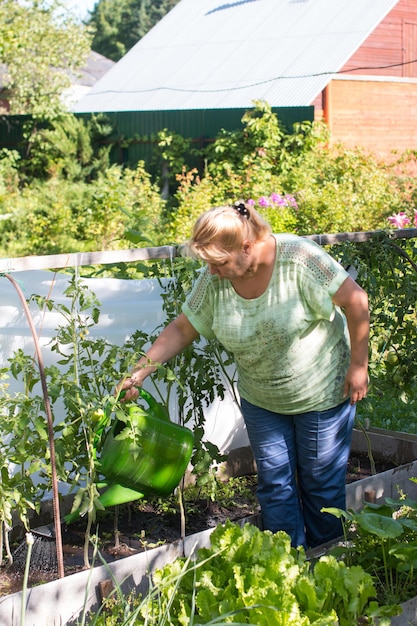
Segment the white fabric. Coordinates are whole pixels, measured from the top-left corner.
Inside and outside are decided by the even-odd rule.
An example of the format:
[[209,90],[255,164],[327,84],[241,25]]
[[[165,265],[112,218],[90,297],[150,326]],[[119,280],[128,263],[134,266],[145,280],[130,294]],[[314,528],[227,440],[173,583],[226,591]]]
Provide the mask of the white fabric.
[[[96,295],[101,304],[100,322],[91,330],[91,336],[104,336],[113,344],[122,345],[133,332],[138,329],[148,333],[164,322],[164,314],[162,309],[161,288],[156,280],[125,280],[105,278],[81,279]],[[4,276],[0,276],[0,368],[8,365],[7,361],[17,349],[22,348],[28,355],[35,355],[33,339],[18,293],[11,282]],[[233,402],[230,391],[223,401],[215,400],[206,412],[206,438],[219,446],[221,451],[225,452],[238,447],[248,445],[246,432],[239,410]],[[68,299],[63,293],[68,286],[70,275],[62,273],[55,274],[47,271],[29,271],[25,272],[15,272],[10,275],[18,282],[27,300],[32,294],[47,296],[55,302],[69,304]],[[31,302],[30,309],[40,342],[43,362],[45,366],[55,363],[58,359],[56,353],[52,352],[48,344],[55,334],[55,330],[62,322],[58,313],[48,311],[40,313],[38,306]],[[18,382],[10,378],[9,391],[23,391]],[[171,417],[175,420],[175,405],[169,409]],[[54,410],[54,418],[60,420],[59,416]],[[145,386],[152,392],[152,385]],[[41,395],[41,388],[34,390]]]

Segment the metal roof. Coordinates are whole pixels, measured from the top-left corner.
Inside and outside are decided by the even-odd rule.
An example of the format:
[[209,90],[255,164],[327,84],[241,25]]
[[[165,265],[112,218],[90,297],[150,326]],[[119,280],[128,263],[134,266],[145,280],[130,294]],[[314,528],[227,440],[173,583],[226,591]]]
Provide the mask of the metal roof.
[[332,76],[340,70],[399,0],[182,0],[110,70],[74,108],[75,112],[244,108],[253,106],[253,100],[265,100],[273,107],[308,106],[324,88]]
[[[70,78],[72,85],[87,87],[90,87],[115,65],[115,62],[92,50],[89,53],[84,65],[75,72],[67,72]],[[7,76],[7,64],[0,64],[0,89],[4,88],[5,79]]]

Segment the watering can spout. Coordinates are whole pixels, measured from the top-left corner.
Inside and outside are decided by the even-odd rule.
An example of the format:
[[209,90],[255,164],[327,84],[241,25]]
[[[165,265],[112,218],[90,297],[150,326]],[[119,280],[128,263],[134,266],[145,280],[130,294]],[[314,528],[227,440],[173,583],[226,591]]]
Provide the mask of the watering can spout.
[[[101,484],[97,487],[107,487],[98,499],[104,508],[128,503],[144,497],[144,494],[122,486],[114,484],[109,486]],[[55,528],[54,524],[47,524],[32,529],[32,533],[36,536],[42,537],[48,539],[55,539]],[[76,522],[81,516],[81,509],[79,508],[65,515],[61,523],[70,524]]]
[[145,497],[145,494],[140,492],[118,484],[108,485],[99,498],[99,502],[106,508],[117,505],[125,504]]
[[[135,490],[130,489],[117,484],[108,485],[103,482],[96,486],[100,488],[104,488],[104,490],[99,497],[98,500],[104,508],[125,504],[143,498],[144,494]],[[81,517],[80,508],[78,508],[64,516],[63,520],[67,525],[75,522]]]

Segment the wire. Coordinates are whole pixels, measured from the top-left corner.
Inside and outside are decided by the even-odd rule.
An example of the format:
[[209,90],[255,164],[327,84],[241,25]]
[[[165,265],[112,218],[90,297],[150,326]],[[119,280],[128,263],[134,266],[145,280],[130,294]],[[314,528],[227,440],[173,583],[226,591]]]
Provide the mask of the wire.
[[335,71],[327,71],[310,74],[304,74],[289,76],[278,76],[244,85],[219,89],[191,89],[176,87],[162,86],[143,89],[131,90],[122,90],[124,91],[110,89],[90,92],[85,96],[94,96],[102,94],[111,93],[136,94],[160,91],[165,91],[189,93],[207,93],[230,92],[258,86],[281,80],[291,80],[305,78],[313,78],[323,76],[328,76],[340,74],[352,73],[356,71],[361,71],[381,69],[387,69],[395,67],[400,67],[412,64],[417,63],[417,59],[409,61],[385,65],[356,67],[350,69]]

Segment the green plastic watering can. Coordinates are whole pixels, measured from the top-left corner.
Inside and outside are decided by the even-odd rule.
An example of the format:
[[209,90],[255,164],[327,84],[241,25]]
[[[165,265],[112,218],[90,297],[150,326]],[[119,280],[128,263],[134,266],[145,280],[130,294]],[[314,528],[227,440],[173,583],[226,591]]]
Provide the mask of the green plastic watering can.
[[[96,467],[106,480],[97,485],[103,491],[98,499],[104,508],[122,504],[142,498],[147,495],[165,496],[173,492],[178,485],[185,472],[191,457],[194,441],[193,432],[189,429],[171,422],[164,408],[153,397],[150,393],[140,388],[138,396],[148,404],[146,408],[136,403],[126,403],[122,409],[116,411],[115,419],[106,433],[104,432],[112,418],[112,407],[110,403],[106,405],[103,416],[97,425],[93,448]],[[32,529],[34,534],[50,538],[55,536],[54,526],[51,524]],[[80,509],[76,509],[65,516],[62,520],[68,524],[76,521],[80,516]]]
[[[137,403],[126,403],[122,411],[116,411],[116,417],[109,431],[102,437],[103,426],[97,430],[96,442],[96,463],[98,471],[106,478],[102,485],[107,487],[99,499],[104,507],[120,504],[149,495],[166,496],[173,492],[183,477],[191,457],[194,443],[193,433],[190,429],[171,422],[163,406],[156,401],[150,393],[140,388],[138,396],[148,404],[145,408]],[[108,422],[108,410],[106,406],[105,417]]]

